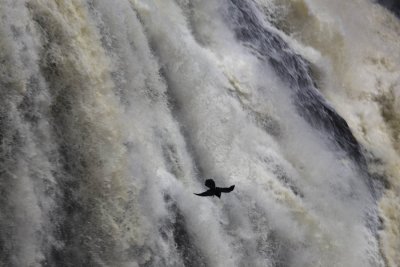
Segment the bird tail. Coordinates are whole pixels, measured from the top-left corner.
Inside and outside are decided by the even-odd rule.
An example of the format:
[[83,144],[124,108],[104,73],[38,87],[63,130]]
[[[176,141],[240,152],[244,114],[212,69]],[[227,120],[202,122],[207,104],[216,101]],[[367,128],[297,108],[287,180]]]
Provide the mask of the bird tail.
[[227,188],[220,188],[220,191],[226,193],[228,193],[234,190],[235,185],[233,185]]

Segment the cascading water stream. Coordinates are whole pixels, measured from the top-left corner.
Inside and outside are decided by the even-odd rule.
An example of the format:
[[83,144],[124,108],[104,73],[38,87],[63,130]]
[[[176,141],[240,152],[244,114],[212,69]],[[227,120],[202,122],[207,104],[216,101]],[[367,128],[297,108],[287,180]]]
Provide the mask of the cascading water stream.
[[[385,219],[389,209],[382,209],[380,201],[397,197],[396,172],[378,172],[371,158],[380,160],[377,149],[361,138],[338,108],[337,101],[326,92],[321,77],[316,78],[314,71],[321,66],[293,36],[282,31],[276,19],[267,15],[278,8],[289,10],[296,4],[290,0],[280,3],[270,0],[223,0],[124,0],[118,1],[96,0],[0,0],[0,91],[0,266],[318,266],[397,266],[394,220]],[[236,185],[235,190],[219,198],[201,198],[192,193],[203,191],[206,178],[212,178],[221,186]],[[383,158],[382,168],[390,169],[391,161]],[[337,61],[324,61],[324,67]],[[326,68],[318,71],[332,75]],[[311,0],[303,2],[305,6],[313,4]],[[365,1],[363,7],[375,5]]]

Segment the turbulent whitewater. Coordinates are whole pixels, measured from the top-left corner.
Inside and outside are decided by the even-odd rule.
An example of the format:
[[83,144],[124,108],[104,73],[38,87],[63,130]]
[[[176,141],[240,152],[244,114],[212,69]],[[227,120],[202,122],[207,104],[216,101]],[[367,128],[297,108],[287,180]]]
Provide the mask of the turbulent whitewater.
[[[105,266],[116,267],[163,266],[244,266],[399,267],[400,262],[400,22],[397,11],[369,0],[0,0],[0,266]],[[204,181],[211,178],[220,186],[235,185],[235,190],[221,198],[201,198],[192,193],[205,191]]]

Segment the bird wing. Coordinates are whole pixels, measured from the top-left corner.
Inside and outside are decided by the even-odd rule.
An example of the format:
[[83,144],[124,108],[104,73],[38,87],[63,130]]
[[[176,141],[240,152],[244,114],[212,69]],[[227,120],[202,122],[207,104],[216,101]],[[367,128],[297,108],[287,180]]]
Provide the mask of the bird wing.
[[227,193],[233,191],[233,190],[235,186],[236,185],[233,185],[227,188],[218,188],[220,191],[221,192]]
[[214,195],[214,191],[212,190],[208,190],[202,193],[198,193],[200,194],[195,193],[195,195],[202,196],[213,196]]

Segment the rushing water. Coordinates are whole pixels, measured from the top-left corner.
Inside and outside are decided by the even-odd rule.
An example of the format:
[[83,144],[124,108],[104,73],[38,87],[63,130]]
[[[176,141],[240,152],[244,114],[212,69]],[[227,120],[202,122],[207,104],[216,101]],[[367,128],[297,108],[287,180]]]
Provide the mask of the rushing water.
[[[0,0],[0,141],[0,266],[133,266],[320,266],[325,267],[400,266],[400,24],[395,8],[393,13],[372,1],[362,0],[57,0]],[[235,190],[219,198],[202,198],[192,194],[204,191],[204,180],[212,177],[219,186],[236,185]],[[389,8],[395,6],[389,1],[379,1]]]

